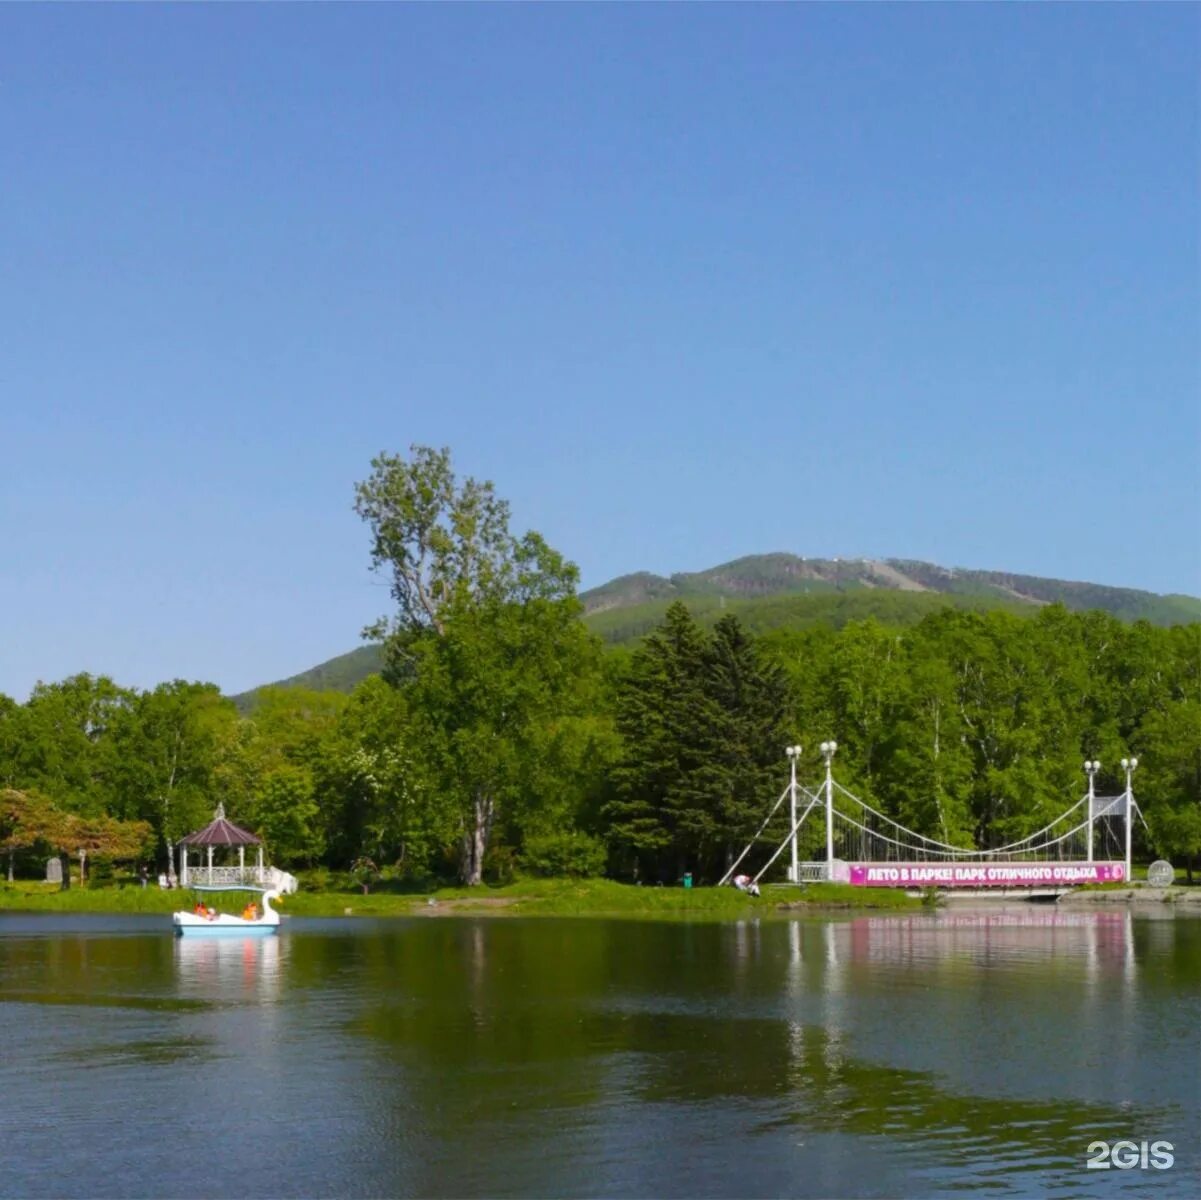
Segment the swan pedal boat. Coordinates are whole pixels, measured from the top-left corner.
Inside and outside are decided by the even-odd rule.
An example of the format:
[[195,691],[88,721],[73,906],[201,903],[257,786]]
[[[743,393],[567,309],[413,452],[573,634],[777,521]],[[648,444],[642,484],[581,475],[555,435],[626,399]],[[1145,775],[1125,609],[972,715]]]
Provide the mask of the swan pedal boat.
[[201,893],[218,892],[253,892],[261,896],[261,916],[255,921],[225,913],[219,913],[213,919],[190,911],[176,911],[172,916],[175,936],[201,937],[228,936],[253,937],[277,934],[280,926],[280,914],[271,908],[271,900],[280,901],[281,893],[276,889],[255,889],[243,887],[196,887],[191,890]]

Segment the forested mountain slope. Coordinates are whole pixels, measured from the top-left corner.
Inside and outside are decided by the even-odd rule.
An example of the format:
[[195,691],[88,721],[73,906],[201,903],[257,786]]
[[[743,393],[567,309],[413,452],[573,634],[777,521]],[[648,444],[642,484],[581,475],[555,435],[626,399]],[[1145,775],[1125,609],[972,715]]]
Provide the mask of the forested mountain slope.
[[[1075,611],[1100,610],[1127,620],[1143,619],[1162,626],[1201,620],[1201,599],[1005,572],[954,568],[904,559],[810,559],[782,552],[742,558],[704,571],[663,576],[642,572],[619,577],[582,594],[586,623],[610,645],[635,641],[657,626],[672,601],[684,599],[702,625],[712,625],[724,612],[735,612],[751,632],[825,625],[838,629],[850,621],[873,617],[888,625],[910,626],[942,606],[976,610],[1002,609],[1030,614],[1053,602]],[[380,648],[368,644],[279,682],[279,686],[298,686],[349,692],[358,682],[380,669]],[[234,698],[242,708],[250,705],[253,691]]]

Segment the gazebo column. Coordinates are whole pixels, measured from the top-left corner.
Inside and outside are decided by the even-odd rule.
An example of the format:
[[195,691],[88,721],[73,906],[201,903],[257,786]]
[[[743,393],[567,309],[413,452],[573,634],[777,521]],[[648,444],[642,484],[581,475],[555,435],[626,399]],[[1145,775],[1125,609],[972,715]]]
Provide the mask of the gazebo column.
[[260,843],[257,849],[257,864],[258,882],[261,883],[265,882],[264,878],[263,849]]
[[188,886],[188,878],[187,847],[182,841],[179,845],[180,863],[179,877],[181,886]]
[[245,883],[245,875],[244,852],[245,847],[243,845],[239,845],[239,883]]
[[207,856],[208,878],[207,882],[211,885],[213,881],[212,873],[213,867],[213,848],[210,844],[207,848]]

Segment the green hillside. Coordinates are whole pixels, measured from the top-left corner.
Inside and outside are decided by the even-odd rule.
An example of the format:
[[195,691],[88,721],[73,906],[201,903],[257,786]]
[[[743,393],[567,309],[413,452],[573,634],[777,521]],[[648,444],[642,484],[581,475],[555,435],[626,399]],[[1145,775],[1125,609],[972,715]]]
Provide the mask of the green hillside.
[[[850,621],[871,617],[893,626],[913,625],[931,612],[946,606],[977,610],[1001,608],[1018,613],[1032,613],[1045,604],[1058,602],[1075,611],[1099,609],[1125,620],[1146,620],[1159,626],[1201,621],[1201,599],[1002,572],[949,568],[913,560],[809,559],[783,553],[745,557],[704,571],[661,576],[646,572],[622,576],[582,594],[586,622],[607,644],[616,645],[642,638],[659,623],[671,602],[683,598],[702,623],[713,624],[725,612],[735,613],[752,632],[826,625],[838,629]],[[346,692],[381,667],[381,647],[368,644],[275,684]],[[243,711],[253,707],[254,691],[233,698]]]
[[1146,591],[994,571],[975,570],[900,559],[809,559],[782,552],[743,558],[699,572],[659,576],[644,572],[620,577],[581,595],[588,613],[640,606],[648,603],[705,596],[744,598],[799,593],[845,592],[861,589],[954,596],[975,596],[1028,605],[1062,603],[1072,611],[1101,610],[1127,620],[1145,619],[1161,626],[1201,619],[1201,599],[1177,595],[1164,596]]
[[[714,595],[696,594],[683,598],[701,625],[711,626],[727,613],[735,613],[751,633],[760,634],[779,628],[802,629],[822,624],[837,630],[852,620],[874,619],[891,626],[912,626],[932,612],[947,607],[980,611],[998,608],[1020,613],[1037,611],[1034,606],[1003,597],[900,593],[857,588],[843,592],[815,590],[814,594],[782,594],[730,599]],[[608,644],[617,645],[640,639],[656,627],[675,598],[651,601],[630,607],[589,613],[584,620]]]
[[[303,687],[318,691],[331,691],[350,692],[359,682],[380,670],[382,663],[382,648],[377,644],[368,644],[320,664],[296,675],[265,686],[282,687]],[[232,698],[239,711],[246,713],[254,708],[257,689],[236,695]]]

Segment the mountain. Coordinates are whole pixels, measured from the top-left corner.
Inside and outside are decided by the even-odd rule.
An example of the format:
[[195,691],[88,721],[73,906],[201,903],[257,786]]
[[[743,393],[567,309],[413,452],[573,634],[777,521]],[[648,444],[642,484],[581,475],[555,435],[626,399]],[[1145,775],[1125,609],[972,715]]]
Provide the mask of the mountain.
[[[873,616],[889,625],[912,625],[930,612],[946,606],[980,610],[1000,608],[1022,613],[1057,601],[1072,610],[1101,610],[1125,620],[1144,619],[1160,626],[1201,620],[1201,599],[1011,573],[942,566],[908,559],[810,559],[783,552],[745,557],[704,571],[663,576],[643,572],[622,576],[581,594],[587,624],[610,645],[634,641],[655,627],[672,601],[684,600],[699,619],[712,624],[724,612],[735,612],[753,632],[826,624],[837,628],[852,620]],[[345,691],[380,668],[380,647],[368,644],[273,685]],[[253,704],[253,691],[233,698],[243,711]]]
[[1073,610],[1098,609],[1127,620],[1145,619],[1160,625],[1201,619],[1201,599],[1177,595],[1163,596],[1143,591],[1004,572],[944,567],[920,561],[899,559],[810,559],[784,553],[749,556],[700,572],[660,576],[645,572],[622,576],[581,595],[588,614],[654,602],[714,595],[743,598],[794,593],[807,594],[872,589],[994,598],[1031,606],[1058,602]]

